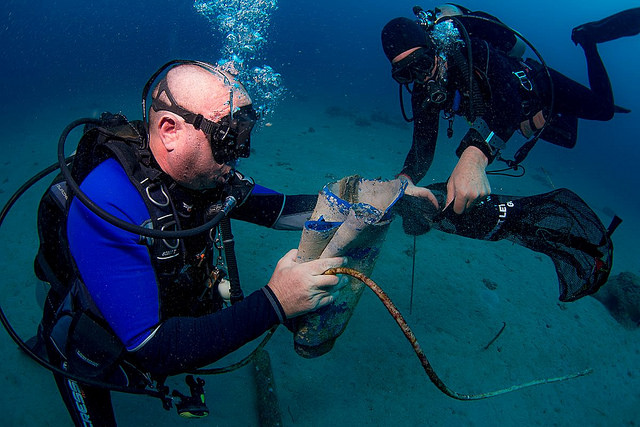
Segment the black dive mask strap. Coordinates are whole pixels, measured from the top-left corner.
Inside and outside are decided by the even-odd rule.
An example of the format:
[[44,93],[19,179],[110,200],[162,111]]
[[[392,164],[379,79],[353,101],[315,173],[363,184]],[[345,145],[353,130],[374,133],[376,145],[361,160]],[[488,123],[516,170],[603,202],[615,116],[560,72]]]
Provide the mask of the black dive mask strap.
[[[152,101],[152,109],[157,112],[163,110],[171,112],[183,118],[185,122],[194,126],[197,130],[201,130],[207,134],[211,135],[221,127],[221,125],[205,118],[202,114],[196,114],[180,106],[176,101],[169,89],[166,78],[158,84],[158,92],[156,96]],[[159,99],[163,92],[169,100],[170,104],[165,103]]]

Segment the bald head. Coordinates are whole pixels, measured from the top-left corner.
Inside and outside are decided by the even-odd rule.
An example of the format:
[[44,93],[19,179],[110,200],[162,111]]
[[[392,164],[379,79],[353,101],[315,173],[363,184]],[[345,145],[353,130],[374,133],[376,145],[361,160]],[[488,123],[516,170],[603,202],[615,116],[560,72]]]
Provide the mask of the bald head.
[[[165,78],[168,88],[178,105],[196,114],[201,114],[206,118],[215,122],[229,114],[230,100],[231,94],[234,109],[251,104],[251,100],[245,89],[233,76],[222,72],[213,72],[195,64],[183,64],[170,69]],[[152,94],[153,99],[157,97],[166,104],[171,105],[170,101],[165,93],[158,94],[159,83],[155,88]],[[150,119],[154,114],[153,109],[150,114]]]

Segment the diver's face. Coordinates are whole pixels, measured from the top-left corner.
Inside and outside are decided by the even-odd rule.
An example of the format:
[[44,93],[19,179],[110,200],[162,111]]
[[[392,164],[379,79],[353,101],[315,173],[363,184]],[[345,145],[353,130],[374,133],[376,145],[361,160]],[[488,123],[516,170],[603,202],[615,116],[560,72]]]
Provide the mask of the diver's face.
[[434,76],[436,69],[436,62],[435,58],[428,54],[426,50],[420,47],[418,47],[406,51],[398,55],[392,62],[392,78],[400,84],[409,84],[413,83],[424,84]]
[[217,161],[214,157],[211,147],[209,136],[199,129],[195,129],[192,125],[185,123],[184,129],[181,138],[174,151],[172,151],[170,159],[173,173],[172,176],[176,181],[188,188],[197,189],[201,189],[212,188],[224,183],[226,179],[233,169],[232,165]]
[[192,128],[196,131],[191,138],[191,142],[187,150],[191,152],[190,160],[192,166],[189,172],[192,174],[190,181],[195,188],[209,188],[225,182],[232,175],[239,158],[248,158],[250,153],[250,138],[252,130],[258,118],[257,114],[252,105],[248,104],[241,107],[233,113],[233,117],[227,115],[217,124],[221,125],[210,133],[206,133],[201,129]]

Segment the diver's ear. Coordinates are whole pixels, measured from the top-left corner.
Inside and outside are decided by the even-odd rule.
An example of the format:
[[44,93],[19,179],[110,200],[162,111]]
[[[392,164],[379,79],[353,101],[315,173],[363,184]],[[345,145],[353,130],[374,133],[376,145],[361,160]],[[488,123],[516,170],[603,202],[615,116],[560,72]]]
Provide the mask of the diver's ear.
[[158,121],[158,134],[162,143],[167,151],[173,151],[176,147],[178,139],[179,134],[182,129],[181,123],[177,119],[171,115],[165,113]]

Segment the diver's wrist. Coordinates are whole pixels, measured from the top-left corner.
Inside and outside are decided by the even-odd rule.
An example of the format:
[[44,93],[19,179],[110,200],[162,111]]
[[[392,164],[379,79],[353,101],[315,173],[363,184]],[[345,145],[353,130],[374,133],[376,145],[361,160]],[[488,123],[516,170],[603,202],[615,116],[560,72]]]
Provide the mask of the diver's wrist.
[[487,165],[491,163],[497,156],[498,152],[494,152],[488,143],[483,140],[478,139],[471,137],[465,137],[461,142],[457,150],[456,151],[456,155],[461,158],[463,154],[468,152],[468,157],[472,153],[476,155],[481,155],[485,160]]
[[484,168],[489,164],[489,159],[485,153],[479,148],[474,146],[468,146],[462,153],[460,157],[461,161],[463,159],[468,160]]
[[405,173],[401,172],[396,175],[396,179],[406,179],[410,185],[412,185],[414,184],[412,178],[408,175]]

